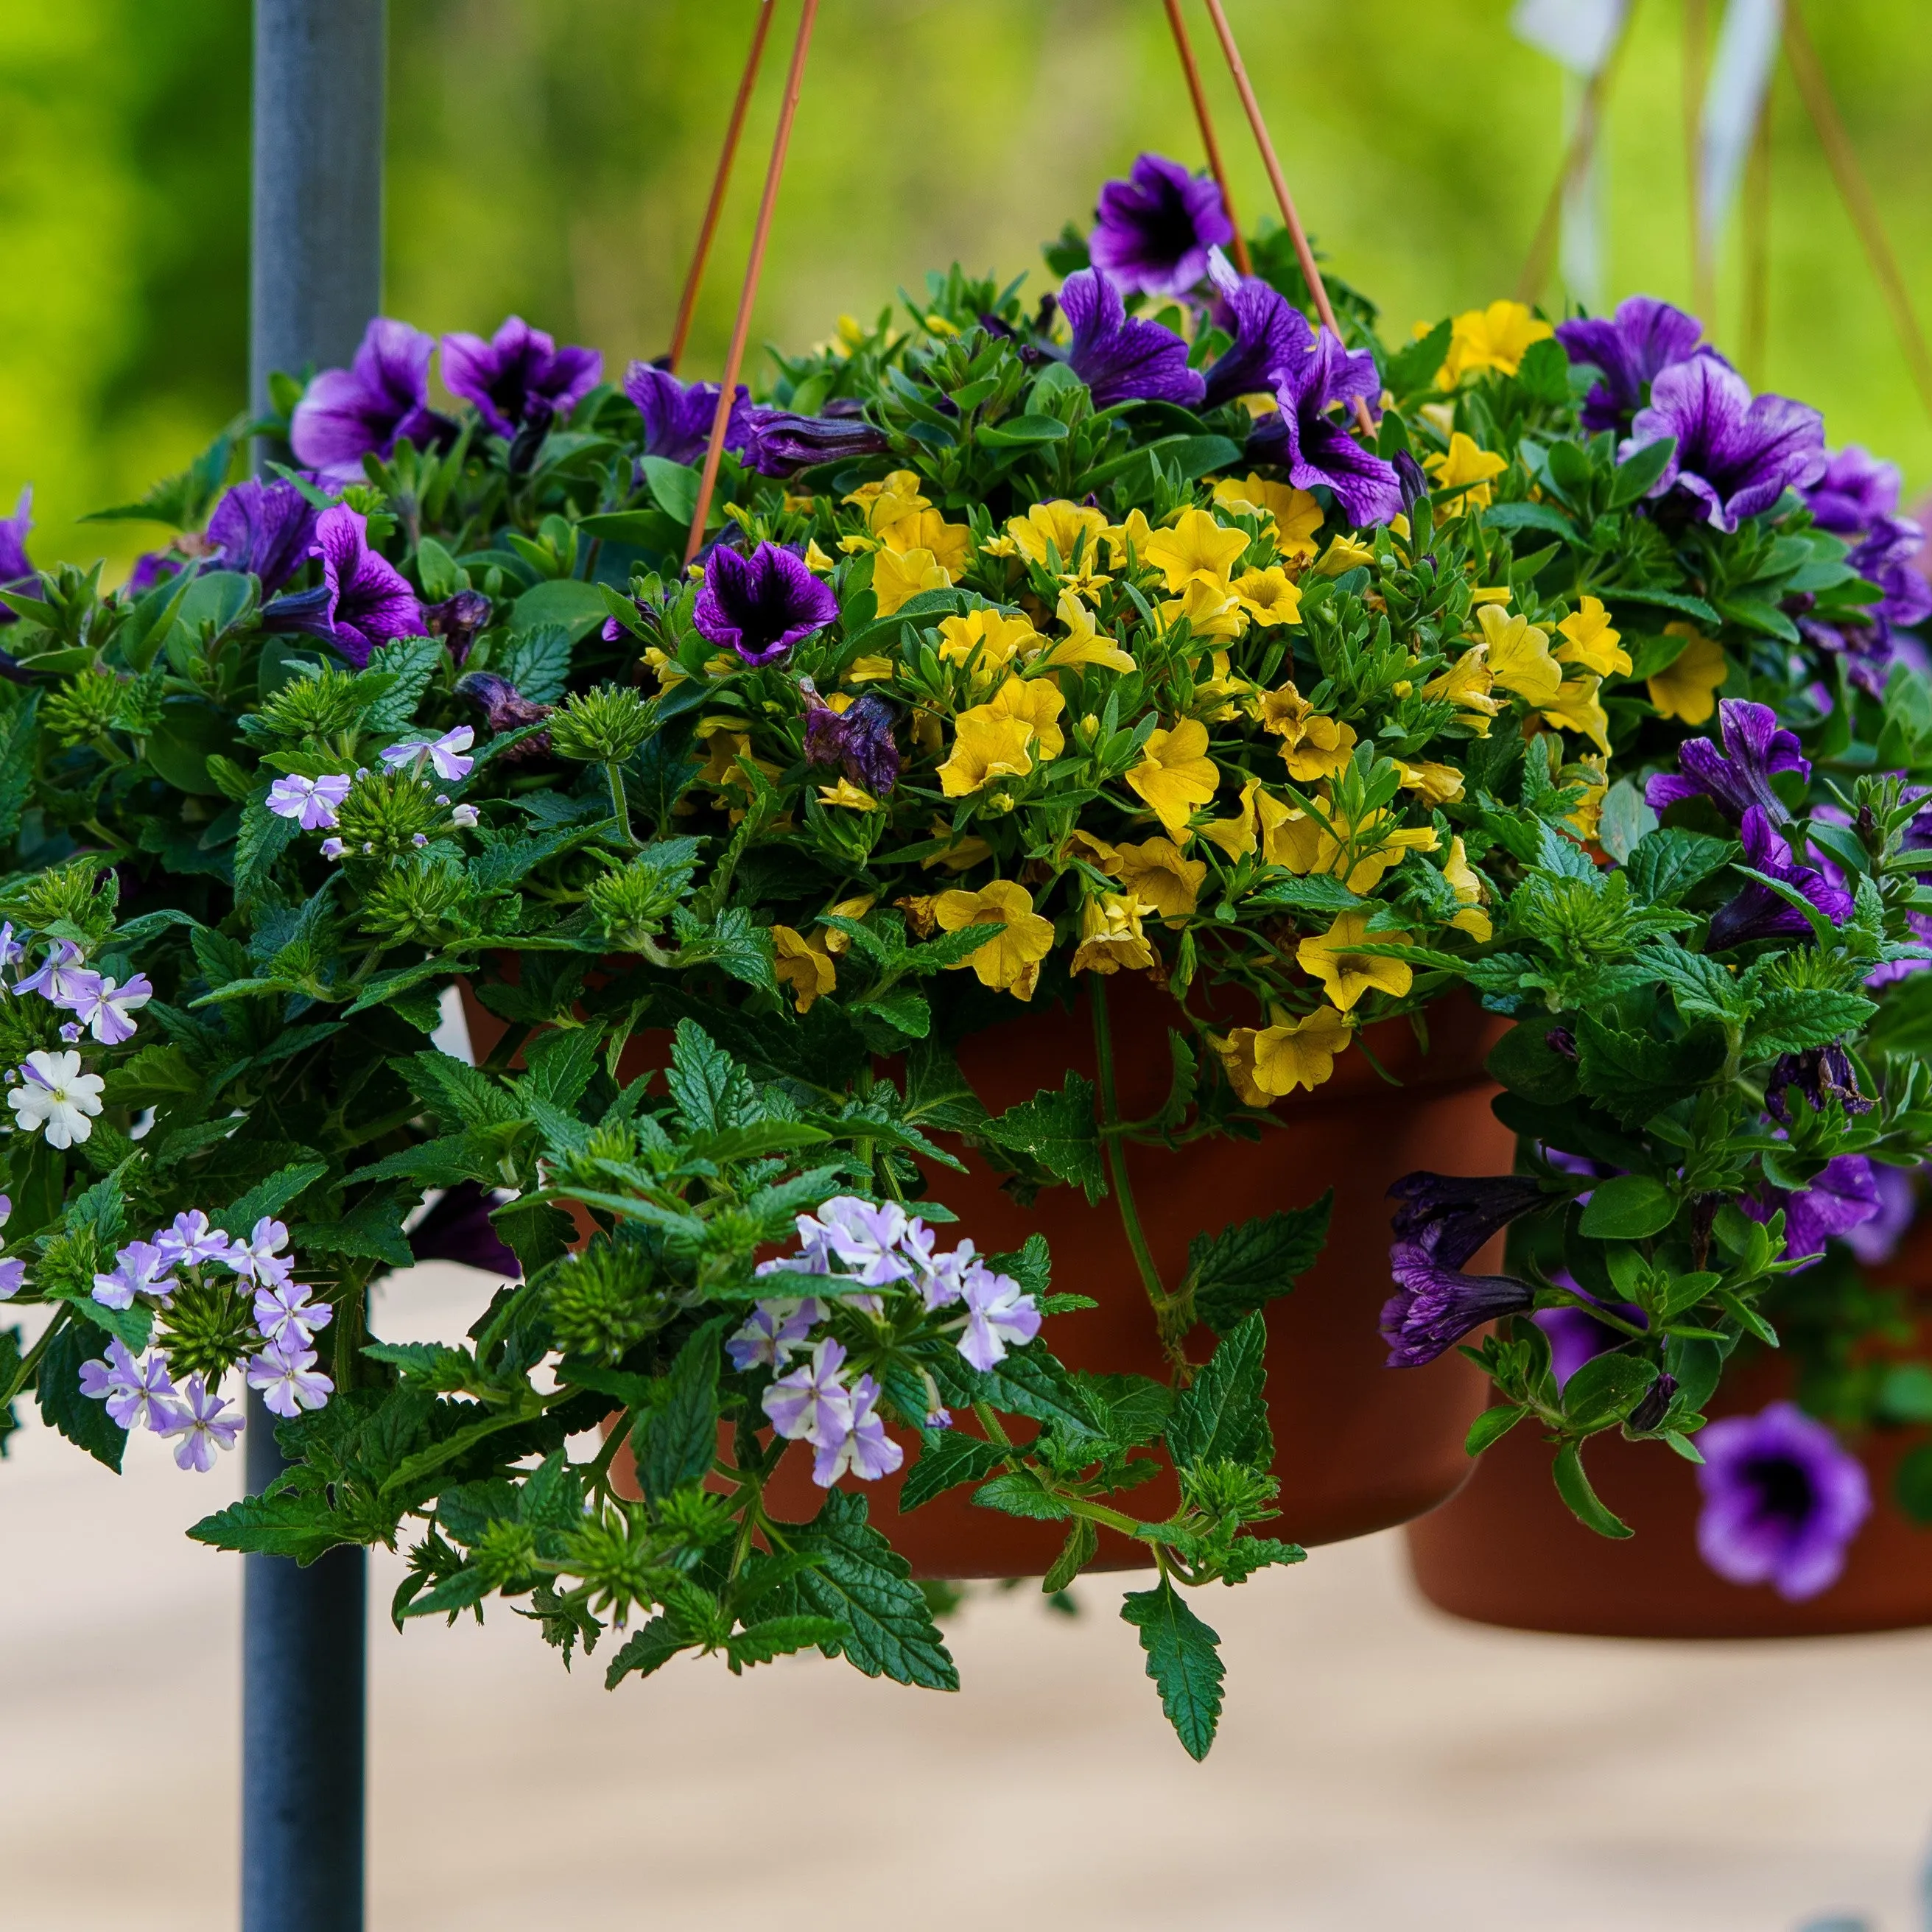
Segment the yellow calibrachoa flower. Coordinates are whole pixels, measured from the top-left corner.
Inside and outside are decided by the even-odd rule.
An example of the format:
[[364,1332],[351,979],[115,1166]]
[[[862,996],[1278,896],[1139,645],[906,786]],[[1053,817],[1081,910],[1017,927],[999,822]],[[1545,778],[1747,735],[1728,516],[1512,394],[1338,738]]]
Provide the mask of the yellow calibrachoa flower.
[[834,992],[837,978],[834,962],[824,949],[810,942],[790,926],[776,924],[770,929],[775,952],[774,972],[779,982],[793,989],[796,1011],[806,1013],[818,996]]
[[1487,913],[1482,910],[1489,896],[1486,883],[1468,860],[1463,839],[1458,835],[1453,838],[1442,872],[1462,908],[1449,921],[1451,926],[1468,932],[1480,943],[1486,943],[1493,935],[1492,923]]
[[1632,661],[1621,646],[1621,634],[1612,626],[1606,608],[1599,598],[1587,596],[1582,598],[1579,608],[1557,626],[1557,632],[1566,641],[1554,653],[1559,662],[1576,664],[1601,678],[1616,674],[1629,674],[1633,668]]
[[961,615],[949,616],[940,620],[939,655],[942,661],[964,664],[976,660],[978,673],[985,676],[1005,667],[1017,656],[1028,656],[1042,642],[1031,622],[1023,616],[1008,616],[994,609],[982,607]]
[[[1366,939],[1370,911],[1365,909],[1340,914],[1325,935],[1305,937],[1297,948],[1296,959],[1304,971],[1321,981],[1330,1003],[1341,1012],[1348,1012],[1366,992],[1378,990],[1400,998],[1411,991],[1413,970],[1402,960],[1364,953],[1356,950]],[[1370,943],[1403,946],[1412,943],[1412,936],[1404,931],[1377,934]]]
[[1467,376],[1490,369],[1514,376],[1528,348],[1537,341],[1550,338],[1554,332],[1550,324],[1534,316],[1527,304],[1500,298],[1483,309],[1469,310],[1453,317],[1451,340],[1444,362],[1436,380],[1438,388],[1451,388]]
[[1312,1090],[1331,1077],[1335,1056],[1348,1047],[1352,1034],[1346,1017],[1331,1008],[1325,1007],[1295,1019],[1279,1018],[1266,1029],[1234,1028],[1225,1038],[1210,1036],[1231,1081],[1247,1106],[1263,1106],[1300,1088]]
[[1184,618],[1188,622],[1191,637],[1206,643],[1232,641],[1241,635],[1246,625],[1246,616],[1231,585],[1226,580],[1198,574],[1188,580],[1178,597],[1163,602],[1158,608],[1164,626],[1172,628]]
[[930,507],[930,500],[924,495],[922,481],[914,471],[902,470],[890,472],[884,478],[862,484],[842,500],[859,508],[869,530],[876,534],[902,518]]
[[1208,871],[1205,862],[1186,860],[1176,844],[1165,838],[1154,838],[1138,844],[1124,844],[1112,850],[1114,864],[1106,868],[1119,877],[1123,890],[1172,925],[1178,925],[1197,910],[1198,890]]
[[1358,735],[1352,726],[1315,711],[1291,681],[1262,698],[1258,718],[1264,730],[1282,739],[1282,754],[1289,776],[1300,782],[1310,782],[1334,776],[1348,764]]
[[1214,820],[1201,828],[1201,833],[1233,858],[1243,857],[1259,849],[1264,862],[1304,875],[1313,868],[1321,833],[1314,820],[1298,808],[1291,807],[1264,790],[1258,778],[1249,778],[1242,788],[1240,809],[1234,818]]
[[1350,822],[1330,801],[1319,801],[1327,825],[1300,814],[1281,828],[1285,842],[1293,834],[1292,856],[1280,861],[1296,873],[1326,874],[1342,878],[1351,891],[1366,893],[1412,850],[1434,851],[1440,843],[1432,827],[1400,827],[1395,814],[1385,809],[1372,812],[1359,822]]
[[1171,729],[1156,728],[1145,742],[1142,763],[1126,773],[1126,783],[1155,813],[1171,838],[1184,841],[1192,810],[1210,801],[1220,782],[1220,768],[1205,754],[1208,740],[1206,727],[1198,719],[1183,718]]
[[1601,680],[1594,676],[1564,680],[1553,700],[1546,701],[1540,706],[1540,715],[1549,723],[1588,737],[1606,756],[1609,751],[1607,716],[1598,698]]
[[1340,534],[1332,539],[1315,567],[1321,574],[1336,578],[1356,567],[1372,565],[1375,554],[1372,546]]
[[1664,634],[1683,636],[1689,640],[1674,661],[1646,681],[1650,700],[1661,716],[1677,718],[1694,726],[1708,722],[1716,710],[1716,691],[1726,681],[1729,668],[1718,644],[1680,620],[1665,625]]
[[1001,777],[1026,776],[1032,770],[1031,745],[1034,728],[1026,719],[982,705],[961,712],[956,720],[953,751],[938,770],[944,794],[952,798],[970,795]]
[[918,548],[901,553],[883,548],[874,554],[872,587],[878,600],[878,615],[890,616],[923,590],[950,586],[953,578],[929,550]]
[[1036,661],[1042,665],[1058,670],[1094,665],[1118,671],[1132,671],[1136,668],[1135,659],[1108,634],[1100,634],[1094,614],[1073,590],[1062,591],[1055,611],[1059,621],[1067,627],[1069,635],[1039,650]]
[[975,892],[952,889],[935,896],[933,913],[940,929],[955,932],[974,925],[997,923],[1006,928],[948,970],[970,967],[982,983],[993,989],[1008,991],[1022,1001],[1030,1000],[1038,980],[1040,964],[1051,950],[1054,934],[1052,922],[1034,912],[1031,895],[1017,882],[995,879]]
[[1496,604],[1484,604],[1476,612],[1484,640],[1486,663],[1494,684],[1538,705],[1555,699],[1562,682],[1562,673],[1550,654],[1549,635],[1520,614],[1509,615]]
[[1282,567],[1277,564],[1264,570],[1249,569],[1233,579],[1231,587],[1246,615],[1265,627],[1300,622],[1300,592]]
[[1118,571],[1127,566],[1130,554],[1138,566],[1147,566],[1147,547],[1154,532],[1143,511],[1137,508],[1131,509],[1122,524],[1108,526],[1104,533],[1108,544],[1111,567]]
[[896,674],[896,665],[892,659],[880,655],[866,655],[854,659],[844,671],[842,681],[850,683],[860,683],[890,679]]
[[971,532],[969,525],[947,523],[942,512],[927,508],[896,520],[880,532],[884,548],[907,556],[920,551],[927,552],[954,579],[964,569],[971,545]]
[[643,654],[642,662],[656,676],[661,690],[668,690],[675,684],[688,680],[689,675],[678,663],[659,646],[652,646],[646,648]]
[[1460,496],[1439,507],[1438,521],[1461,514],[1470,506],[1486,507],[1493,500],[1490,481],[1508,469],[1508,458],[1483,449],[1466,433],[1458,430],[1452,435],[1447,452],[1430,455],[1424,461],[1437,488],[1447,490],[1468,485]]
[[803,558],[808,568],[818,574],[827,574],[834,568],[834,561],[823,549],[815,538],[808,540]]
[[1424,685],[1422,693],[1425,698],[1446,700],[1480,718],[1476,734],[1487,736],[1489,719],[1502,710],[1502,703],[1490,695],[1494,680],[1485,661],[1486,646],[1479,644],[1471,646],[1450,666]]
[[1322,507],[1310,492],[1288,484],[1267,480],[1252,472],[1243,482],[1225,478],[1214,486],[1214,501],[1232,512],[1268,518],[1274,526],[1277,550],[1287,560],[1312,560],[1317,553],[1314,538],[1323,520]]
[[867,812],[880,810],[879,801],[870,794],[842,776],[835,784],[819,786],[818,796],[821,805],[829,808],[841,808]]
[[1586,842],[1595,842],[1600,835],[1602,807],[1608,788],[1606,754],[1605,757],[1586,757],[1563,774],[1563,782],[1574,784],[1580,779],[1585,780],[1582,798],[1564,820]]
[[1023,514],[1009,519],[1006,530],[1021,554],[1034,563],[1046,566],[1050,562],[1049,544],[1060,568],[1072,566],[1077,552],[1085,560],[1093,557],[1108,529],[1106,517],[1096,508],[1078,505],[1066,499],[1033,506]]
[[1184,511],[1173,527],[1154,532],[1142,554],[1145,561],[1160,570],[1166,587],[1171,592],[1182,593],[1198,575],[1223,585],[1236,561],[1247,548],[1250,539],[1244,532],[1222,526],[1210,514],[1197,508]]
[[1151,910],[1128,892],[1087,898],[1082,908],[1082,936],[1070,967],[1070,972],[1092,971],[1108,975],[1123,969],[1142,970],[1154,967],[1157,962],[1141,925],[1143,916]]
[[[821,917],[836,916],[860,921],[877,902],[877,895],[867,893],[848,898],[833,904]],[[836,956],[842,954],[850,948],[850,936],[836,927],[824,926],[814,936],[814,943],[822,944],[826,951]]]
[[934,842],[944,842],[941,849],[921,859],[921,870],[930,870],[937,866],[955,874],[968,869],[990,857],[992,848],[986,841],[973,834],[956,835],[944,819],[935,814],[929,821],[929,835]]
[[[749,732],[740,719],[712,716],[700,720],[696,735],[705,744],[708,760],[698,775],[699,782],[722,787],[746,787],[748,782],[738,760],[750,753]],[[766,760],[752,758],[754,767],[766,777],[776,777],[779,768]]]
[[1064,746],[1064,734],[1058,722],[1066,702],[1057,685],[1050,678],[1026,679],[1010,676],[984,709],[999,716],[1019,720],[1028,728],[1034,740],[1028,749],[1042,761],[1049,761],[1059,756]]
[[1446,764],[1427,761],[1413,765],[1396,760],[1402,788],[1417,792],[1422,802],[1430,806],[1455,801],[1463,796],[1464,776],[1454,767]]

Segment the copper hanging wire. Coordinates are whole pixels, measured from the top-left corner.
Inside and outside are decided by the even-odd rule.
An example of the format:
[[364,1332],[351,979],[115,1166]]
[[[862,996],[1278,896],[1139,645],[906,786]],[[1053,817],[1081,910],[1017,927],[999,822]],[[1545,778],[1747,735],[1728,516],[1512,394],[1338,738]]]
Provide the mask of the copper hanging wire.
[[1220,190],[1225,215],[1234,232],[1232,248],[1236,266],[1244,276],[1252,274],[1249,247],[1234,210],[1225,165],[1196,59],[1181,11],[1180,0],[1164,0],[1164,4],[1197,121],[1209,168]]
[[[1288,187],[1264,118],[1220,0],[1204,0],[1260,152],[1306,283],[1322,324],[1340,340],[1340,333],[1325,286]],[[1358,429],[1372,440],[1376,427],[1364,398],[1354,398],[1354,416]]]
[[802,87],[802,77],[819,0],[803,0],[751,248],[683,560],[688,568],[701,546],[718,476],[786,157]]

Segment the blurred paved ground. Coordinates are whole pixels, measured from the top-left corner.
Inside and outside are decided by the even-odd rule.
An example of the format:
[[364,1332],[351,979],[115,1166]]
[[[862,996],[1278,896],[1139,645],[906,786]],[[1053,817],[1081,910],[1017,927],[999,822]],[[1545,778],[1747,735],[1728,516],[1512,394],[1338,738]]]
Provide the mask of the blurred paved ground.
[[[517,1619],[395,1635],[381,1612],[398,1566],[378,1562],[373,1629],[372,1922],[376,1932],[519,1932],[582,1918],[608,1928],[982,1932],[988,1924],[1082,1931],[1308,1932],[1782,1932],[1830,1910],[1866,1912],[1885,1932],[1918,1932],[1914,1873],[1932,1818],[1932,1633],[1772,1648],[1639,1646],[1488,1633],[1441,1620],[1414,1600],[1392,1536],[1317,1552],[1308,1564],[1201,1604],[1226,1638],[1231,1708],[1208,1764],[1192,1766],[1166,1732],[1112,1587],[1084,1584],[1078,1621],[1048,1615],[1028,1592],[971,1602],[952,1631],[966,1688],[952,1698],[900,1690],[815,1658],[786,1660],[734,1682],[720,1666],[685,1664],[608,1696],[597,1660],[569,1677]],[[179,1528],[229,1494],[238,1458],[209,1478],[182,1475],[150,1438],[119,1481],[30,1426],[0,1478],[0,1932],[211,1932],[233,1922],[238,1579],[235,1561],[188,1545]],[[457,1322],[481,1278],[440,1268],[397,1282],[379,1323],[398,1339]],[[837,1882],[837,1847],[863,1845],[863,1882]]]

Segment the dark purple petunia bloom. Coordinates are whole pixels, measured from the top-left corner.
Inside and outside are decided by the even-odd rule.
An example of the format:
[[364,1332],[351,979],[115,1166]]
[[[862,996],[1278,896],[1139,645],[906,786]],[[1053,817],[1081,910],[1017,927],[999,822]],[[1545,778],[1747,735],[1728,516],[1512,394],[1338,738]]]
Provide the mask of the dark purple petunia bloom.
[[374,646],[394,638],[424,634],[422,610],[413,590],[394,566],[367,545],[365,518],[344,505],[322,512],[317,520],[314,554],[322,559],[326,600],[322,608],[328,636],[341,654],[358,668],[367,664]]
[[1696,1532],[1700,1553],[1710,1568],[1741,1586],[1768,1582],[1788,1601],[1804,1600],[1827,1589],[1843,1572],[1848,1547],[1872,1508],[1869,1480],[1862,1463],[1841,1446],[1829,1429],[1789,1402],[1780,1402],[1752,1416],[1725,1418],[1707,1425],[1696,1439],[1704,1458],[1696,1474],[1704,1502]]
[[721,544],[711,553],[692,614],[694,626],[710,642],[731,649],[749,665],[762,665],[783,656],[806,637],[838,618],[837,598],[796,554],[768,542],[761,542],[748,558]]
[[[478,705],[484,712],[486,725],[493,735],[512,732],[540,722],[550,715],[554,706],[526,698],[506,680],[491,672],[479,671],[467,674],[457,681],[455,692]],[[496,755],[506,764],[530,761],[550,755],[550,735],[545,731],[536,733]]]
[[1883,595],[1874,614],[1876,622],[1887,630],[1916,627],[1932,614],[1932,584],[1916,568],[1916,562],[1924,544],[1923,526],[1912,519],[1887,515],[1877,519],[1864,539],[1851,550],[1846,561],[1862,577],[1877,586]]
[[185,561],[178,553],[165,550],[144,552],[136,558],[124,589],[129,598],[139,598],[162,581],[178,575]]
[[1676,488],[1701,504],[1705,519],[1721,530],[1734,531],[1740,519],[1772,508],[1787,488],[1804,489],[1821,477],[1826,466],[1822,418],[1814,408],[1775,395],[1754,396],[1742,377],[1712,356],[1699,356],[1666,368],[1653,382],[1648,406],[1638,412],[1618,455],[1624,460],[1638,448],[1671,436],[1677,446],[1649,495],[1659,497]]
[[1464,1274],[1443,1264],[1424,1247],[1400,1243],[1391,1250],[1390,1266],[1399,1292],[1384,1304],[1379,1330],[1390,1346],[1386,1366],[1394,1367],[1422,1366],[1436,1359],[1462,1337],[1490,1321],[1530,1310],[1534,1295],[1528,1284],[1510,1276],[1480,1276]]
[[[644,426],[644,452],[684,464],[694,462],[704,454],[712,428],[720,389],[716,383],[685,384],[668,371],[642,361],[629,364],[623,383],[626,394],[640,412]],[[741,383],[736,390],[724,445],[734,453],[742,452],[746,432],[743,418],[750,407],[748,392]]]
[[1156,322],[1126,315],[1119,290],[1108,279],[1090,268],[1068,276],[1060,292],[1060,306],[1072,329],[1067,364],[1090,389],[1096,408],[1133,400],[1166,400],[1192,407],[1201,403],[1206,391],[1204,376],[1187,366],[1188,346],[1183,338]]
[[[38,594],[39,574],[26,554],[26,540],[33,526],[31,514],[32,492],[31,485],[23,489],[14,517],[0,519],[0,590],[17,589],[28,595]],[[0,626],[18,621],[19,613],[0,602]]]
[[512,1279],[520,1278],[523,1269],[515,1255],[502,1240],[489,1217],[495,1198],[474,1182],[464,1180],[443,1193],[406,1237],[416,1262],[451,1261]]
[[1328,329],[1312,330],[1298,310],[1290,309],[1287,326],[1294,345],[1272,375],[1279,410],[1258,419],[1247,441],[1248,457],[1287,467],[1292,482],[1305,489],[1327,485],[1350,522],[1358,529],[1387,520],[1401,512],[1403,500],[1400,480],[1394,466],[1353,437],[1347,424],[1350,405],[1358,398],[1374,406],[1382,386],[1371,352],[1350,352]]
[[1419,1249],[1447,1266],[1459,1268],[1498,1232],[1522,1214],[1552,1200],[1533,1177],[1461,1177],[1417,1170],[1400,1178],[1388,1190],[1389,1197],[1401,1202],[1390,1223],[1399,1244]]
[[596,350],[569,346],[558,350],[552,337],[512,314],[488,341],[470,333],[451,333],[442,340],[443,381],[451,393],[475,406],[487,428],[508,438],[527,419],[567,416],[602,377],[602,358]]
[[314,551],[317,512],[298,488],[284,479],[266,484],[253,479],[235,485],[226,493],[208,521],[207,541],[218,547],[222,568],[254,574],[266,594],[272,594],[297,572]]
[[[1630,1338],[1622,1331],[1598,1318],[1586,1308],[1571,1306],[1538,1310],[1531,1318],[1549,1340],[1552,1376],[1559,1393],[1570,1376],[1588,1361],[1624,1343]],[[1634,1303],[1598,1304],[1639,1328],[1648,1328],[1648,1318]],[[1590,1300],[1596,1301],[1560,1274],[1552,1278]]]
[[1138,292],[1155,296],[1183,296],[1197,285],[1208,268],[1209,250],[1232,242],[1234,236],[1218,184],[1210,177],[1196,176],[1177,162],[1144,152],[1136,159],[1127,179],[1109,181],[1101,189],[1089,250],[1091,262],[1123,296]]
[[890,446],[886,436],[856,413],[832,412],[812,417],[765,406],[752,405],[744,412],[745,440],[740,458],[746,468],[766,477],[784,478],[821,464],[856,459],[882,453]]
[[1204,404],[1210,407],[1271,388],[1273,372],[1286,364],[1297,350],[1305,348],[1310,328],[1305,317],[1277,291],[1259,278],[1240,276],[1217,248],[1210,253],[1209,274],[1221,298],[1221,320],[1234,337],[1228,350],[1206,371]]
[[1767,1186],[1758,1195],[1745,1196],[1738,1204],[1752,1219],[1766,1222],[1780,1208],[1785,1213],[1785,1257],[1822,1256],[1828,1239],[1841,1238],[1852,1229],[1879,1216],[1883,1205],[1872,1163],[1864,1156],[1841,1155],[1830,1160],[1808,1187],[1791,1192]]
[[361,481],[365,454],[386,458],[400,439],[424,444],[433,438],[442,422],[428,406],[428,370],[434,344],[430,336],[399,321],[380,317],[370,321],[349,369],[324,370],[314,378],[293,413],[290,442],[298,460],[332,484]]
[[850,782],[878,797],[889,794],[896,784],[902,758],[894,738],[895,706],[880,694],[868,692],[860,696],[842,712],[814,700],[808,700],[804,744],[806,758],[813,764],[838,766]]
[[1678,748],[1679,774],[1655,774],[1648,781],[1645,796],[1652,810],[1661,813],[1670,806],[1695,796],[1709,796],[1735,821],[1754,806],[1761,808],[1774,824],[1784,823],[1789,813],[1769,782],[1773,774],[1791,771],[1808,778],[1810,770],[1796,734],[1780,726],[1774,711],[1768,706],[1741,700],[1722,700],[1718,707],[1722,747],[1705,736],[1687,740]]
[[1820,528],[1845,536],[1858,536],[1895,511],[1900,490],[1901,473],[1896,465],[1876,458],[1856,444],[1831,454],[1821,477],[1805,494],[1815,522]]
[[1917,1218],[1918,1194],[1911,1173],[1896,1167],[1873,1163],[1873,1175],[1880,1201],[1879,1211],[1869,1220],[1846,1231],[1840,1238],[1862,1264],[1874,1268],[1890,1260]]
[[1788,1126],[1792,1118],[1788,1094],[1794,1087],[1814,1110],[1821,1112],[1835,1100],[1847,1116],[1870,1112],[1874,1103],[1861,1093],[1850,1058],[1843,1046],[1834,1042],[1824,1046],[1779,1057],[1767,1083],[1765,1100],[1766,1110],[1773,1119]]
[[1589,433],[1627,428],[1633,416],[1648,402],[1651,386],[1662,370],[1699,354],[1702,325],[1696,318],[1653,297],[1630,296],[1619,304],[1613,317],[1580,317],[1559,323],[1554,332],[1574,364],[1593,365],[1603,377],[1588,392],[1580,412],[1581,425]]
[[[1853,895],[1816,869],[1796,864],[1786,841],[1776,831],[1762,808],[1753,805],[1744,812],[1741,828],[1746,866],[1794,889],[1835,925],[1842,925],[1853,911]],[[1812,936],[1811,927],[1798,908],[1755,879],[1711,918],[1706,950],[1714,953],[1755,940],[1774,938],[1804,940]]]

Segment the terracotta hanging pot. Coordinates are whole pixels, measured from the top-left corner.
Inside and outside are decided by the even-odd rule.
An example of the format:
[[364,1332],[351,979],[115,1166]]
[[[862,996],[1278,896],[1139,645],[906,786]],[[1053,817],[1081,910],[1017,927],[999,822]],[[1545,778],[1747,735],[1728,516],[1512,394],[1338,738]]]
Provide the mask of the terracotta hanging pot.
[[[1432,1604],[1458,1617],[1509,1628],[1584,1635],[1659,1638],[1742,1639],[1846,1634],[1932,1625],[1932,1532],[1914,1526],[1894,1501],[1895,1475],[1902,1458],[1928,1437],[1922,1428],[1874,1431],[1857,1446],[1870,1484],[1873,1510],[1853,1539],[1841,1577],[1815,1598],[1790,1603],[1767,1586],[1740,1586],[1720,1576],[1700,1558],[1695,1537],[1702,1500],[1695,1468],[1657,1442],[1630,1443],[1613,1432],[1593,1438],[1585,1451],[1590,1480],[1601,1499],[1636,1532],[1628,1540],[1602,1539],[1578,1522],[1558,1498],[1550,1476],[1552,1450],[1530,1424],[1521,1424],[1484,1454],[1472,1480],[1441,1508],[1408,1526],[1406,1537],[1415,1582]],[[1784,1358],[1765,1352],[1728,1374],[1713,1413],[1751,1413],[1791,1394],[1792,1369]],[[1874,1271],[1892,1285],[1932,1288],[1932,1228],[1922,1224],[1892,1270]]]

